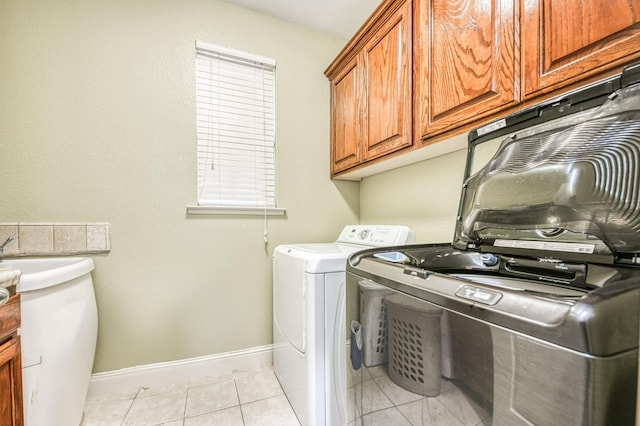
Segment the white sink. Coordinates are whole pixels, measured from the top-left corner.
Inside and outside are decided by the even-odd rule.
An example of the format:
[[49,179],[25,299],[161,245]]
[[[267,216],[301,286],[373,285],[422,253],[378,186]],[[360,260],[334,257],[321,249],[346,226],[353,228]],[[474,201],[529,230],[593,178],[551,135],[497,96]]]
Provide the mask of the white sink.
[[20,293],[36,290],[66,282],[91,272],[94,268],[93,259],[85,257],[54,257],[52,258],[5,258],[0,263],[0,269],[13,269],[22,271],[22,276],[15,290]]
[[20,294],[21,313],[22,361],[25,426],[56,425],[78,425],[82,423],[83,410],[90,380],[95,352],[98,324],[97,309],[91,272],[94,268],[93,259],[86,257],[43,257],[39,258],[9,258],[0,262],[0,269],[20,270],[22,274],[15,290]]

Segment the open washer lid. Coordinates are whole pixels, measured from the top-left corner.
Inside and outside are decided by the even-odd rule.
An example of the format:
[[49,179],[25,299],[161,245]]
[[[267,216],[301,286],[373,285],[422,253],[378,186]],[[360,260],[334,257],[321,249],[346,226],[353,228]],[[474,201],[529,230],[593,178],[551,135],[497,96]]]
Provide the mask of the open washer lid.
[[470,133],[467,165],[453,244],[458,249],[604,263],[640,264],[640,83],[640,64],[626,69],[621,75],[487,125]]

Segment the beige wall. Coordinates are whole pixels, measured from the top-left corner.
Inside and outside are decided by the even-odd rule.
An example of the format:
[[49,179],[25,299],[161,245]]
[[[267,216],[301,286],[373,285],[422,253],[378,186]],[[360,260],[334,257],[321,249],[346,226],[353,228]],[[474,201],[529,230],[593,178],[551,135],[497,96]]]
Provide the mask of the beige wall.
[[360,192],[360,223],[383,223],[404,224],[413,228],[418,242],[432,243],[452,241],[466,158],[466,150],[460,150],[452,153],[369,177],[362,180]]
[[[95,372],[237,350],[271,343],[271,254],[274,247],[283,242],[328,241],[334,238],[344,224],[359,222],[359,183],[328,180],[328,84],[322,72],[347,41],[309,30],[215,0],[50,0],[0,0],[0,222],[109,222],[111,230],[111,253],[94,257],[96,268],[94,275],[100,322]],[[277,59],[277,146],[279,205],[288,209],[288,217],[268,219],[270,241],[266,251],[262,241],[263,219],[248,217],[188,217],[184,206],[196,202],[195,145],[194,43],[197,39]]]

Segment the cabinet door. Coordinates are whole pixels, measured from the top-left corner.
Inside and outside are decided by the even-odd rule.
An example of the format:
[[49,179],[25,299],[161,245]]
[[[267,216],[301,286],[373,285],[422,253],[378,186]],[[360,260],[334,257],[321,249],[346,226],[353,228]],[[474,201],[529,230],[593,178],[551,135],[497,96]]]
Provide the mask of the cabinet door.
[[384,22],[363,49],[363,80],[365,84],[363,111],[363,159],[367,160],[378,157],[408,146],[412,145],[411,65],[411,2],[407,1]]
[[360,137],[359,84],[360,80],[358,62],[358,55],[347,64],[341,72],[331,83],[331,170],[332,174],[346,169],[360,163],[360,153],[358,148]]
[[511,0],[420,0],[416,10],[414,28],[416,75],[414,80],[416,133],[416,139],[421,139],[470,122],[519,102],[520,98],[520,64],[517,19],[517,3]]
[[570,84],[620,66],[640,56],[640,0],[523,0],[523,25],[524,85],[525,97],[534,94],[548,92],[562,85]]
[[10,426],[21,426],[23,422],[21,366],[21,356],[19,338],[20,337],[16,336],[0,345],[0,424]]

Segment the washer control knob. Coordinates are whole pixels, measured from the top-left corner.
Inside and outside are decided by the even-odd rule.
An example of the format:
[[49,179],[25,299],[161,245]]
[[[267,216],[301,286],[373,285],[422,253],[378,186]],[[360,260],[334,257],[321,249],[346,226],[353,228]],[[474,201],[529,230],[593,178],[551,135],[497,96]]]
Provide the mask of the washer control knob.
[[369,235],[370,231],[368,229],[364,229],[360,231],[358,236],[361,240],[365,240]]
[[482,263],[486,266],[495,266],[498,262],[498,257],[491,253],[485,253],[481,255],[481,257]]

